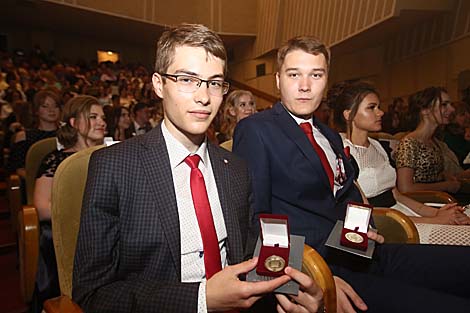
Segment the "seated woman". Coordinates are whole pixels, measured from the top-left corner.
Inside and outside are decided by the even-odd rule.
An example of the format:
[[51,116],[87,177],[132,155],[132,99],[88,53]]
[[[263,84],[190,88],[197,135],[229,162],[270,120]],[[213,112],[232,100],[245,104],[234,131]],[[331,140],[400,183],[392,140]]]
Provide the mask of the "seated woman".
[[112,119],[109,123],[108,132],[109,136],[113,137],[113,140],[118,141],[122,141],[132,137],[131,123],[130,112],[128,108],[124,107],[117,107],[113,109],[112,114]]
[[446,90],[440,87],[430,87],[417,92],[409,97],[409,124],[414,130],[408,134],[400,141],[395,155],[397,171],[397,183],[398,189],[402,192],[409,192],[421,190],[429,190],[450,192],[456,196],[461,187],[461,182],[457,179],[466,175],[466,173],[460,173],[456,176],[449,173],[444,170],[444,156],[448,148],[446,144],[436,138],[435,133],[438,128],[448,124],[454,111],[452,104]]
[[36,118],[36,127],[34,128],[24,130],[15,134],[9,159],[8,169],[10,172],[14,172],[23,177],[25,176],[25,160],[28,149],[36,142],[43,139],[56,136],[56,132],[60,115],[60,99],[59,95],[52,91],[46,90],[42,90],[35,94],[33,101],[33,111]]
[[[427,206],[403,195],[395,188],[396,174],[389,162],[388,156],[378,141],[368,137],[369,132],[380,131],[382,119],[384,112],[379,108],[380,102],[378,93],[374,87],[365,82],[341,83],[334,86],[328,91],[328,104],[333,108],[334,124],[342,133],[344,145],[350,148],[350,152],[357,162],[359,169],[358,182],[369,202],[376,207],[391,207],[400,211],[409,216],[416,224],[422,243],[470,245],[470,226],[458,227],[447,225],[470,225],[470,219],[463,213],[463,209],[455,204],[448,204],[439,209]],[[443,233],[448,236],[436,236],[435,233]],[[469,236],[462,236],[463,232]]]
[[65,149],[53,151],[45,157],[38,171],[34,193],[34,204],[38,211],[40,222],[40,247],[35,296],[37,304],[41,307],[44,300],[60,295],[56,262],[52,238],[51,221],[51,194],[54,174],[60,163],[66,158],[76,152],[92,146],[95,146],[103,143],[106,124],[104,120],[104,115],[102,107],[96,98],[89,96],[78,96],[71,99],[65,104],[63,112],[62,125],[57,132],[57,136],[59,143],[63,145]]
[[235,127],[238,122],[243,119],[255,113],[256,113],[256,103],[253,95],[250,91],[242,90],[234,90],[227,96],[224,107],[222,124],[221,126],[220,133],[218,136],[218,141],[225,144],[221,145],[221,146],[231,151],[233,141],[232,140]]
[[457,157],[460,166],[464,169],[470,169],[470,163],[466,164],[463,162],[470,153],[470,140],[465,140],[465,129],[470,126],[470,105],[464,102],[459,101],[452,104],[455,109],[455,113],[452,118],[449,124],[445,127],[443,139],[450,149],[454,152]]

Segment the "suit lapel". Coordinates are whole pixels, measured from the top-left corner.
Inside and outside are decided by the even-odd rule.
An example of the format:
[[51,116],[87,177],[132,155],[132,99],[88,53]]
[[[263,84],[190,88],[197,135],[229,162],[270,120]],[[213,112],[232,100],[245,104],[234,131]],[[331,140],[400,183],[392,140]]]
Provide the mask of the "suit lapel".
[[315,151],[307,137],[279,101],[275,105],[273,109],[274,114],[274,118],[277,122],[278,125],[286,135],[288,137],[295,143],[307,159],[319,176],[320,175],[322,177],[322,181],[330,188],[329,179],[322,165],[321,161],[319,157]]
[[332,148],[336,155],[341,157],[343,159],[343,163],[346,174],[346,180],[343,184],[343,188],[339,189],[336,194],[335,198],[339,199],[351,185],[354,181],[354,170],[351,164],[345,154],[343,148],[335,144],[335,140],[331,137],[331,130],[327,128],[323,124],[318,124],[317,126],[325,137],[327,138]]
[[155,202],[155,208],[158,209],[158,213],[174,263],[179,279],[181,279],[181,254],[179,218],[173,180],[170,166],[170,162],[164,139],[159,125],[148,134],[142,136],[142,142],[145,148],[141,161],[153,194]]
[[228,264],[234,264],[239,262],[243,259],[242,237],[240,231],[239,222],[237,217],[237,213],[232,207],[229,200],[228,193],[232,190],[231,185],[231,179],[230,175],[231,169],[231,165],[226,158],[225,160],[216,147],[209,143],[208,148],[212,167],[217,187],[220,202],[223,213],[225,225],[227,233],[227,243],[226,247],[227,251],[227,258]]

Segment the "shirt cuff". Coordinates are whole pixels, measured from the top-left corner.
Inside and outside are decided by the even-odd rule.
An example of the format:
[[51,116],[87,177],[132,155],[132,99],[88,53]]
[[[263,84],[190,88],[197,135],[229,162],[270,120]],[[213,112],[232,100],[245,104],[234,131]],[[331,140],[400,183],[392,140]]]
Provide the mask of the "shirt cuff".
[[206,293],[206,279],[202,280],[199,286],[198,299],[198,313],[207,313]]

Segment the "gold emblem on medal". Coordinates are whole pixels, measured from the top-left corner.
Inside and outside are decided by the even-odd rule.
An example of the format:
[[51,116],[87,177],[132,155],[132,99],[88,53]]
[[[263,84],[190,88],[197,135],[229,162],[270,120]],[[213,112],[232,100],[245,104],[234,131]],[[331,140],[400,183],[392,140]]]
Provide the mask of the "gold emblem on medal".
[[272,272],[278,272],[284,269],[285,265],[285,261],[282,257],[275,255],[271,255],[270,257],[266,258],[264,264],[266,269],[267,269]]
[[363,238],[363,237],[356,233],[352,232],[349,232],[345,234],[346,239],[354,243],[362,243],[364,239]]

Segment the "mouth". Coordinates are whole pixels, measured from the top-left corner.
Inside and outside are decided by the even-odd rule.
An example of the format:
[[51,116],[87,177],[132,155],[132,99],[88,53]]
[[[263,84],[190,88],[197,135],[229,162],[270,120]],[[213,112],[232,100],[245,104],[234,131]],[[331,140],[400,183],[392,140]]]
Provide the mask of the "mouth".
[[202,110],[192,110],[194,111],[189,111],[190,114],[198,119],[208,119],[206,118],[210,117],[211,113],[210,111]]
[[312,98],[302,97],[295,99],[300,102],[307,102],[312,100]]

